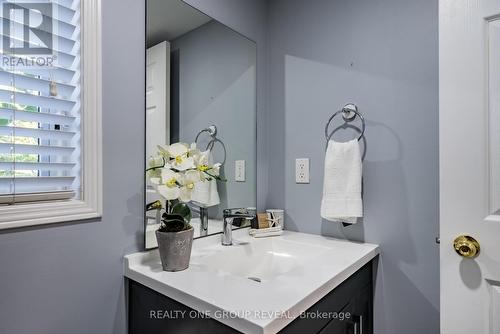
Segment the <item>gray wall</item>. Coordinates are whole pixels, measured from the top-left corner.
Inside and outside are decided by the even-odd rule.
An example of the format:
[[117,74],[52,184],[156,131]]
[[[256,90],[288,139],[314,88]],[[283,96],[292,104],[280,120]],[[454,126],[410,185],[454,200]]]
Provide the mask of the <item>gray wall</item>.
[[[227,182],[218,182],[218,186],[221,203],[212,209],[212,216],[222,217],[222,209],[230,207],[256,207],[256,47],[255,43],[216,21],[212,21],[170,42],[172,51],[178,51],[179,81],[179,125],[180,141],[193,142],[198,132],[212,124],[216,125],[218,129],[217,137],[224,142],[226,149],[226,163],[221,173],[227,178]],[[246,160],[246,182],[235,182],[234,160]],[[214,161],[221,162],[224,158],[224,151],[218,142],[213,149]],[[205,149],[210,137],[206,134],[202,134],[198,142],[200,149]]]
[[143,211],[144,102],[144,6],[141,1],[131,0],[102,0],[103,20],[103,118],[104,212],[102,221],[82,222],[0,232],[0,333],[17,334],[51,334],[126,333],[126,321],[122,256],[142,248]]
[[[271,0],[269,10],[269,64],[269,142],[271,146],[269,206],[284,207],[287,213],[286,222],[287,229],[377,243],[381,245],[382,253],[376,285],[376,334],[439,333],[439,285],[438,248],[434,241],[438,228],[438,0],[388,0]],[[364,165],[364,223],[344,228],[320,218],[320,203],[322,191],[324,152],[324,125],[332,113],[351,101],[357,103],[367,119],[366,139],[367,153]],[[307,186],[294,184],[294,158],[311,158],[311,183]]]

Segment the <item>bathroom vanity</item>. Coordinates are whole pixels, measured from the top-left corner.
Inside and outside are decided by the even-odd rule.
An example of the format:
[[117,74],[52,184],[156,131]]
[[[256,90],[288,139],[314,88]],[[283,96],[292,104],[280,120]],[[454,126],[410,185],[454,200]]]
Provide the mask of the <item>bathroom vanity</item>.
[[161,264],[156,250],[132,254],[125,256],[125,275],[128,279],[129,323],[129,333],[266,333],[372,333],[372,294],[373,261],[380,251],[377,245],[357,243],[314,235],[286,231],[282,236],[258,239],[248,236],[248,229],[234,230],[234,246],[222,246],[219,235],[195,240],[190,267],[183,272],[166,272],[161,269]]

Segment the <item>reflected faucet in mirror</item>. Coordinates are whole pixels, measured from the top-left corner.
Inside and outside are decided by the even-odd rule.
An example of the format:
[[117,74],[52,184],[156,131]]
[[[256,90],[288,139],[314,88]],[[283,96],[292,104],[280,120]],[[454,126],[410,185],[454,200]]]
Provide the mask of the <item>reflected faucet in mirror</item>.
[[197,204],[192,202],[188,204],[189,206],[193,212],[198,214],[199,216],[200,221],[199,232],[199,236],[207,236],[208,234],[208,223],[209,219],[208,208],[203,206],[197,205],[195,205]]

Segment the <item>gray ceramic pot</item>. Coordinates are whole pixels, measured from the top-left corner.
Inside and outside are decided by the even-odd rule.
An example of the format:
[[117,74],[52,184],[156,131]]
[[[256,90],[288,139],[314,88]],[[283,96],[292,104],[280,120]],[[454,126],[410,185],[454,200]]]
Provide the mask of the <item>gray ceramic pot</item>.
[[162,264],[163,270],[168,271],[179,271],[187,269],[189,265],[192,246],[194,231],[192,226],[190,229],[179,232],[164,232],[156,231],[156,236],[158,244],[158,247]]

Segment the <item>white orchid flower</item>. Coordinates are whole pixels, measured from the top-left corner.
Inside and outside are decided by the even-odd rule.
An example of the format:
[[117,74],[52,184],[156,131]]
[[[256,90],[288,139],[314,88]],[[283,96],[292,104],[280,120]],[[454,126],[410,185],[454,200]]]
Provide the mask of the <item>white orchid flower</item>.
[[150,156],[148,160],[148,163],[149,167],[155,167],[162,166],[164,163],[163,157],[161,155],[158,155],[154,156]]
[[158,154],[163,157],[165,157],[167,160],[170,159],[170,155],[168,150],[169,146],[170,145],[157,145],[158,150]]
[[200,171],[201,176],[202,180],[207,179],[211,179],[210,175],[211,176],[218,177],[220,174],[221,163],[217,163],[213,164],[211,160],[210,151],[203,151],[198,157],[198,158],[195,163],[197,167],[196,167],[198,171]]
[[200,181],[200,177],[198,172],[195,170],[190,170],[186,172],[184,176],[183,185],[190,185],[192,184]]
[[174,200],[179,198],[180,192],[180,188],[178,187],[170,187],[163,185],[158,185],[156,189],[159,195],[160,195],[167,200]]
[[175,143],[169,146],[168,146],[167,150],[171,157],[175,159],[175,157],[180,156],[187,156],[188,150],[189,152],[189,147],[187,144],[183,143]]
[[167,200],[174,200],[179,198],[179,192],[180,194],[179,186],[182,181],[182,175],[173,171],[168,168],[160,168],[161,174],[161,178],[152,178],[150,179],[159,195],[163,196]]
[[161,175],[161,173],[159,169],[152,169],[154,170],[149,170],[148,172],[148,176],[150,180],[157,178],[155,179],[160,179]]
[[179,199],[184,202],[187,202],[191,201],[192,192],[193,192],[195,188],[197,183],[201,181],[200,174],[198,171],[194,170],[190,170],[185,172],[184,178],[183,181],[181,189],[180,187]]
[[219,176],[220,174],[220,169],[222,165],[221,163],[217,163],[213,165],[210,171],[211,174],[215,176]]
[[178,187],[169,187],[164,185],[160,185],[156,187],[156,189],[159,195],[160,195],[167,200],[174,200],[179,198],[180,194],[180,188]]
[[196,160],[199,155],[200,155],[201,151],[197,148],[197,144],[196,143],[192,143],[188,151],[188,156],[193,158],[195,162],[195,166],[196,164]]
[[158,186],[161,185],[161,177],[150,177],[149,180],[151,184],[154,188],[155,189],[157,190]]
[[195,143],[189,145],[184,143],[176,143],[171,145],[158,145],[158,155],[150,158],[148,163],[150,167],[160,167],[149,170],[149,178],[151,183],[160,195],[168,201],[178,199],[184,202],[188,202],[192,200],[193,192],[200,183],[208,180],[219,179],[219,176],[221,164],[213,164],[210,151],[201,152],[197,147]]
[[153,168],[155,167],[159,167],[163,166],[164,162],[164,160],[162,156],[158,155],[156,156],[151,156],[148,160],[148,164],[151,169],[148,170],[148,175],[150,179],[153,178],[160,178],[161,173],[159,168]]
[[206,176],[208,176],[204,173],[210,169],[208,158],[209,158],[209,151],[200,152],[200,153],[194,157],[195,161],[196,170],[199,172],[200,178],[201,180],[205,180]]
[[180,171],[185,171],[189,169],[195,168],[194,163],[194,161],[192,157],[188,157],[184,158],[180,158],[178,161],[176,157],[176,161],[173,163],[172,164],[172,168],[174,168]]
[[197,167],[203,165],[209,165],[209,151],[202,151],[204,152],[199,152],[199,153],[195,158],[195,164]]
[[166,148],[167,151],[171,159],[170,163],[171,167],[180,171],[184,171],[190,169],[195,168],[194,161],[193,157],[189,156],[189,145],[182,143],[174,143]]
[[169,187],[179,187],[182,181],[182,175],[179,173],[175,172],[171,169],[167,167],[161,169],[161,178],[162,184],[163,184]]

